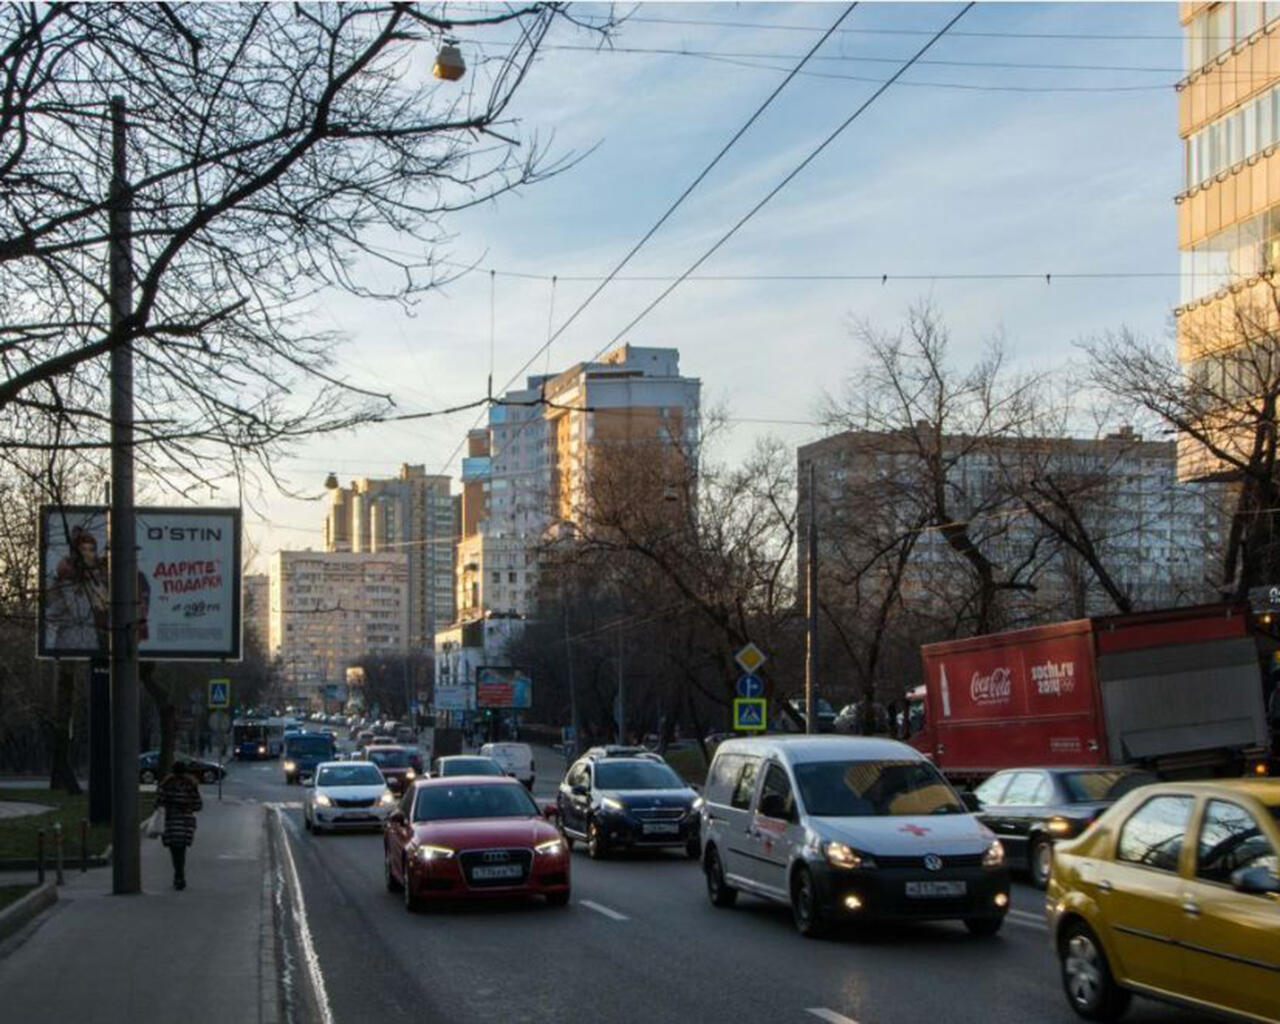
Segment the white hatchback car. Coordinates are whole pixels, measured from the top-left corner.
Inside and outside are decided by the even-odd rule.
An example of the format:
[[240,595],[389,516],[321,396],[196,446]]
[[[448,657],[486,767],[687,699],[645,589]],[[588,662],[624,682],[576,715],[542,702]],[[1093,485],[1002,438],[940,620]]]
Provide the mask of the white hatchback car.
[[507,775],[516,778],[531,790],[535,780],[535,764],[532,749],[528,744],[513,742],[485,743],[480,749],[480,755],[489,757],[497,761]]
[[369,761],[330,761],[319,764],[307,789],[303,808],[304,824],[308,831],[363,829],[380,828],[395,806],[395,799],[378,767]]

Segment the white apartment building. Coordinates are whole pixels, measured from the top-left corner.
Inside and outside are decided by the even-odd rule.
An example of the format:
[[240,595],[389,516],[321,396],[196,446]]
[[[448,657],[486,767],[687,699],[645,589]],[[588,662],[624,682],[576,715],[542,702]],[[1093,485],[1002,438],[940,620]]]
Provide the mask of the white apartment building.
[[270,610],[269,643],[288,697],[296,702],[318,706],[324,701],[344,701],[348,667],[365,655],[404,655],[408,650],[409,627],[408,558],[404,552],[341,552],[279,551],[272,557],[269,576]]

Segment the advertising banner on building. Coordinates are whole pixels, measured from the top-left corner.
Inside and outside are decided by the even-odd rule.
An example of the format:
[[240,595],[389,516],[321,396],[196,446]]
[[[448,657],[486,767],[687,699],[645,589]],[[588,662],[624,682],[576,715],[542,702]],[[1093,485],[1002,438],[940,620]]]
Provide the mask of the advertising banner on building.
[[434,707],[436,711],[468,711],[475,709],[474,693],[473,688],[470,684],[452,685],[445,685],[437,683],[434,689]]
[[476,670],[476,707],[481,708],[495,708],[525,710],[532,708],[532,682],[526,670],[510,667],[479,666]]
[[[146,660],[239,660],[241,653],[240,509],[138,508],[137,515],[139,658]],[[83,658],[105,654],[109,648],[110,591],[107,552],[107,510],[103,507],[44,507],[41,512],[41,589],[38,653],[41,657]]]

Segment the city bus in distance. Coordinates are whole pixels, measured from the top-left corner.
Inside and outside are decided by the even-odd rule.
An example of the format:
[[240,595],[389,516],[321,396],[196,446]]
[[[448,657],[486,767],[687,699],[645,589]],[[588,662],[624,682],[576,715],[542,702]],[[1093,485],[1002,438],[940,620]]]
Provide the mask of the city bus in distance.
[[280,757],[284,746],[285,719],[280,717],[268,718],[243,718],[234,720],[232,728],[232,745],[235,758],[243,760],[271,759]]

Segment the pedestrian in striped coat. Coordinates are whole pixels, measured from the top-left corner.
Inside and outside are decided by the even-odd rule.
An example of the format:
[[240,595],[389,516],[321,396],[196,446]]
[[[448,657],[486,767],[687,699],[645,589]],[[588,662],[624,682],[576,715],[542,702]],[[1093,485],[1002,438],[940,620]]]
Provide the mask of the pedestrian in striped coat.
[[185,888],[185,861],[187,849],[193,842],[197,824],[195,814],[202,809],[202,800],[196,779],[182,770],[184,766],[176,764],[170,774],[165,777],[157,787],[157,805],[163,807],[165,814],[162,842],[169,849],[174,869],[174,889],[181,890]]

